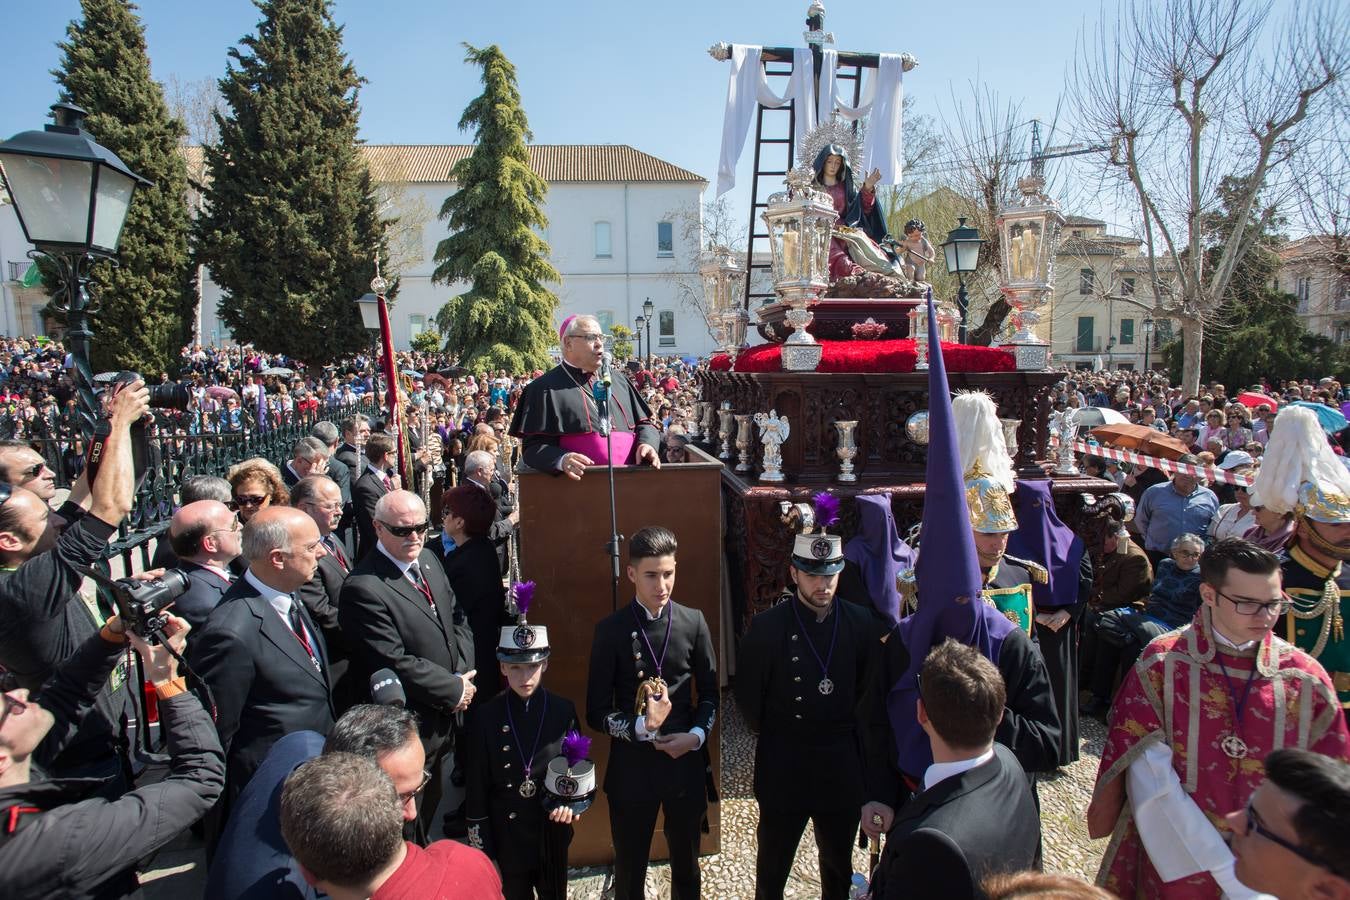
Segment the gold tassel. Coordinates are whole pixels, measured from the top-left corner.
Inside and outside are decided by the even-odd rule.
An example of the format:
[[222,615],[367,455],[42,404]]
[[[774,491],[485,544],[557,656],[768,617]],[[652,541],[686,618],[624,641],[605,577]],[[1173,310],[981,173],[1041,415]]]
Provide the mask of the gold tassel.
[[1333,578],[1327,580],[1324,594],[1330,606],[1329,613],[1332,618],[1332,626],[1333,640],[1338,643],[1344,640],[1344,625],[1341,613],[1341,591]]

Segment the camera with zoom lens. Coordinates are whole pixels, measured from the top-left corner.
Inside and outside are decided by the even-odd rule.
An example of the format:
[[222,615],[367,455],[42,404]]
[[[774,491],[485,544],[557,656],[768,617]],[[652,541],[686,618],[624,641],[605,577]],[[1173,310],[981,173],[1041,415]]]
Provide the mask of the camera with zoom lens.
[[145,382],[149,393],[149,406],[156,409],[178,410],[182,411],[187,409],[192,397],[191,393],[187,387],[179,383],[152,384],[140,374],[132,371],[122,371],[112,380],[111,385],[124,385],[131,384],[139,380]]
[[118,615],[127,630],[153,642],[158,639],[167,621],[167,614],[163,611],[185,593],[189,585],[187,576],[179,570],[168,570],[159,579],[145,580],[126,578],[113,580],[93,569],[83,569],[84,574],[88,575],[113,595]]

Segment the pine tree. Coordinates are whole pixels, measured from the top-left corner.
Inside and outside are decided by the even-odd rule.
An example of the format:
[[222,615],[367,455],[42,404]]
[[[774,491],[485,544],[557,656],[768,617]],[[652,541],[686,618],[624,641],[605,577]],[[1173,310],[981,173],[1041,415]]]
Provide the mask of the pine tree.
[[548,224],[541,207],[548,186],[530,167],[526,141],[532,138],[517,88],[515,69],[496,45],[481,50],[466,44],[466,62],[481,66],[484,92],[470,103],[460,119],[459,128],[476,128],[475,151],[452,167],[451,177],[460,189],[446,199],[438,216],[448,222],[451,234],[437,245],[433,281],[446,284],[464,280],[472,281],[470,290],[451,299],[436,316],[439,332],[447,337],[447,348],[458,352],[461,364],[476,369],[504,368],[516,372],[549,366],[548,349],[557,340],[551,321],[559,301],[543,283],[560,281],[560,275],[547,260],[548,246],[531,227],[543,228]]
[[362,81],[341,49],[342,29],[333,21],[328,0],[257,0],[263,16],[256,34],[242,38],[219,85],[228,113],[218,118],[220,142],[204,149],[209,175],[203,212],[193,230],[198,257],[224,292],[219,315],[237,339],[311,363],[323,363],[364,348],[367,340],[355,300],[368,291],[376,257],[387,261],[386,224],[379,216],[371,177],[357,148],[358,90]]
[[83,19],[69,24],[60,67],[52,72],[62,87],[61,98],[87,110],[86,130],[134,171],[154,184],[137,188],[121,237],[117,266],[102,262],[92,267],[91,290],[99,311],[93,318],[91,360],[94,370],[135,369],[151,376],[175,369],[181,347],[187,341],[195,302],[188,245],[187,172],[179,147],[185,126],[170,116],[160,84],[152,80],[142,24],[127,0],[81,0]]

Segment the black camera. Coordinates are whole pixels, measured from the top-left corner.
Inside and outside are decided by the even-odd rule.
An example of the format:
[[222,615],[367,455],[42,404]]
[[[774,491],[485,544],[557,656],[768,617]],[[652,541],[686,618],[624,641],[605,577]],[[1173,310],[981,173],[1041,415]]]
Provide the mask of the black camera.
[[179,570],[167,570],[161,578],[152,580],[139,580],[127,578],[113,580],[94,569],[84,569],[83,572],[112,594],[114,598],[118,614],[127,630],[153,642],[158,639],[167,620],[164,610],[180,597],[188,589],[189,583],[186,575]]
[[138,380],[145,381],[149,395],[149,405],[155,409],[186,410],[192,398],[191,393],[187,387],[178,383],[152,384],[140,374],[132,371],[122,371],[113,379],[112,384],[131,384]]

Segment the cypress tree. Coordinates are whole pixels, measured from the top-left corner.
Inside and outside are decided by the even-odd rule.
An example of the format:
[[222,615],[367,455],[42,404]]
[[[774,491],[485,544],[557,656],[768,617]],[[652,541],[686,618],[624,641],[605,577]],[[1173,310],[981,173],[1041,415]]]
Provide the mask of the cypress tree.
[[185,132],[183,124],[170,116],[160,84],[152,80],[142,24],[127,0],[81,0],[82,20],[69,24],[60,67],[52,72],[61,86],[61,98],[90,112],[84,126],[98,142],[119,156],[135,172],[155,183],[137,188],[122,233],[117,266],[102,262],[92,267],[91,287],[99,312],[93,319],[91,359],[94,370],[135,369],[152,377],[162,371],[174,372],[182,345],[187,341],[195,301],[188,245],[187,175],[179,144]]
[[386,224],[379,215],[370,174],[357,150],[358,90],[362,81],[341,48],[342,30],[333,20],[327,0],[257,0],[263,17],[255,34],[242,38],[219,85],[228,113],[218,117],[220,142],[204,148],[209,180],[205,193],[205,209],[193,229],[198,256],[225,294],[219,314],[236,339],[310,363],[324,363],[367,346],[356,298],[369,291],[376,255],[387,260]]
[[480,50],[466,44],[466,62],[481,66],[484,92],[470,103],[459,120],[460,129],[475,128],[475,151],[452,167],[451,177],[459,189],[443,203],[439,216],[448,222],[451,235],[437,244],[433,281],[446,284],[467,279],[472,285],[469,291],[452,298],[439,312],[435,320],[448,348],[459,353],[461,364],[480,369],[504,368],[518,372],[550,365],[547,350],[557,340],[551,321],[559,300],[543,283],[560,281],[560,275],[547,260],[549,247],[531,227],[544,228],[548,222],[541,209],[548,185],[531,169],[526,144],[531,136],[517,87],[514,67],[496,45]]

